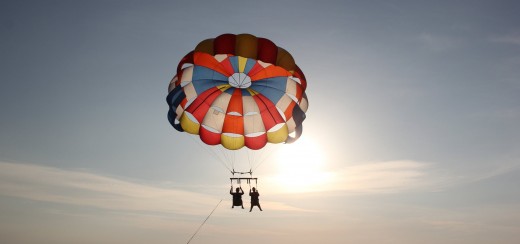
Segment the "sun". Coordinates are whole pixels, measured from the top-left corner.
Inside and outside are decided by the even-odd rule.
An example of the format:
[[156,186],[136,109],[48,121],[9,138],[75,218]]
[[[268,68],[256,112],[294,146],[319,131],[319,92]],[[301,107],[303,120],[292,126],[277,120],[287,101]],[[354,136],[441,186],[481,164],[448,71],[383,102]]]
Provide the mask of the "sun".
[[277,183],[284,191],[299,192],[320,191],[330,180],[331,174],[324,171],[326,161],[322,150],[319,145],[308,139],[301,138],[296,143],[284,145],[284,148],[277,153],[276,158],[276,162],[278,174],[274,178]]

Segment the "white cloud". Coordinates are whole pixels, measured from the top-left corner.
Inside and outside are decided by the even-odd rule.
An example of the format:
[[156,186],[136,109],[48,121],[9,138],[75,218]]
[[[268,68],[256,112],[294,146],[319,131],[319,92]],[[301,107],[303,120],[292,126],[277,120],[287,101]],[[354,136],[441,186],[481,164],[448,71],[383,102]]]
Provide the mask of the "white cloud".
[[[448,178],[439,173],[437,169],[433,168],[432,164],[407,160],[395,160],[397,161],[367,162],[352,164],[346,166],[332,171],[328,171],[318,168],[303,177],[292,177],[285,175],[270,176],[264,178],[263,188],[273,192],[285,193],[324,192],[336,191],[348,194],[357,193],[369,194],[388,193],[393,193],[418,190],[436,191],[448,183]],[[285,181],[290,187],[280,184],[288,177],[291,179]]]
[[456,172],[449,172],[445,169],[437,168],[436,164],[406,160],[398,161],[374,162],[364,163],[348,166],[335,173],[333,179],[330,190],[343,191],[347,193],[366,193],[370,194],[383,193],[392,193],[422,191],[423,192],[433,192],[442,191],[451,187],[465,184],[469,184],[495,177],[520,169],[520,164],[516,163],[507,164],[503,163],[495,165],[491,168],[483,169],[473,172],[458,173]]
[[[70,170],[26,164],[0,162],[0,195],[61,204],[76,205],[120,212],[126,212],[130,214],[155,215],[179,215],[199,215],[204,214],[216,204],[218,197],[194,192],[132,182],[99,175],[89,172],[74,170]],[[302,210],[277,202],[266,202],[265,205],[269,205],[271,210],[288,211],[297,211]]]
[[427,171],[430,164],[404,160],[402,161],[372,162],[359,164],[348,166],[344,168],[335,174],[334,185],[336,189],[356,193],[384,193],[408,191],[424,186],[428,178]]
[[433,51],[444,51],[452,48],[456,46],[458,41],[455,39],[450,37],[431,34],[432,33],[421,33],[417,38],[417,40],[421,43],[427,48]]
[[0,163],[0,194],[9,196],[41,201],[69,204],[124,211],[170,212],[194,213],[194,209],[204,206],[213,199],[209,196],[180,190],[163,188],[124,181],[87,172],[67,170],[33,165],[9,163]]
[[321,167],[313,168],[313,172],[295,176],[282,172],[277,175],[270,175],[262,177],[262,189],[272,194],[296,194],[309,193],[313,195],[332,192],[346,195],[355,194],[377,194],[423,192],[440,192],[456,186],[470,184],[499,176],[519,169],[518,159],[512,163],[501,162],[482,168],[472,167],[471,170],[465,169],[441,168],[439,163],[421,162],[411,160],[394,160],[392,161],[380,161],[351,163],[339,168],[325,170]]
[[493,37],[489,39],[493,42],[509,44],[520,45],[520,32],[515,32],[504,35]]

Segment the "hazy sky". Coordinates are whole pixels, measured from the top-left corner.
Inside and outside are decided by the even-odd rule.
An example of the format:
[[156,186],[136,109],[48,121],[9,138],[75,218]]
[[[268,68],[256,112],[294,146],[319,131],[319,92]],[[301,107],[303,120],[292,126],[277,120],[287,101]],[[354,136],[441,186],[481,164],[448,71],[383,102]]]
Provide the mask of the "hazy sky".
[[[520,43],[520,3],[516,1],[227,1],[70,1],[45,1],[1,0],[0,10],[0,243],[185,243],[220,200],[224,200],[191,243],[320,243],[516,243],[520,238]],[[308,80],[309,107],[301,140],[293,144],[274,147],[257,172],[263,212],[230,209],[229,172],[193,138],[173,130],[167,120],[167,86],[180,59],[201,41],[225,33],[248,33],[269,39],[292,53]]]

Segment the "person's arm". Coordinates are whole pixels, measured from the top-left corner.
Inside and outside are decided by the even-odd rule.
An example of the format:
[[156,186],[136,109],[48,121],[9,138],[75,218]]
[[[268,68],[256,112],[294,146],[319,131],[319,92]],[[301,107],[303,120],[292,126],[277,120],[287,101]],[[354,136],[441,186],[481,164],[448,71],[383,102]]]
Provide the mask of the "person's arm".
[[232,194],[232,191],[233,187],[231,186],[230,190],[230,194]]

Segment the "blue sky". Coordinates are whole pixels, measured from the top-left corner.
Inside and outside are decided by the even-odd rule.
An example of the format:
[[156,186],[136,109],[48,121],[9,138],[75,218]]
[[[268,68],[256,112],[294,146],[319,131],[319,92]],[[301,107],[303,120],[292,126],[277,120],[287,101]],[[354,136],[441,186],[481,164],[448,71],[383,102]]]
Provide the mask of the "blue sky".
[[[8,1],[0,2],[0,216],[0,243],[185,243],[220,199],[225,199],[191,243],[226,243],[240,239],[253,243],[316,242],[343,243],[513,243],[520,238],[520,176],[520,18],[520,4],[514,1],[229,1],[223,4],[212,1]],[[180,59],[200,41],[223,33],[248,33],[267,38],[291,52],[307,77],[310,105],[301,140],[291,145],[277,145],[255,174],[260,178],[259,186],[263,211],[250,213],[229,209],[229,172],[194,140],[170,127],[166,118],[167,86]]]

